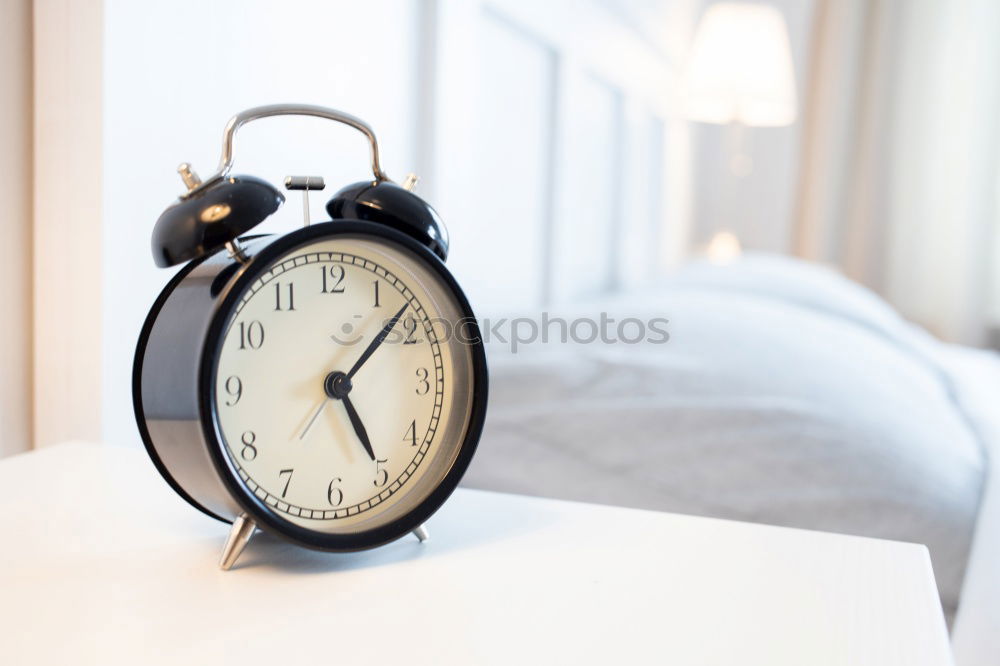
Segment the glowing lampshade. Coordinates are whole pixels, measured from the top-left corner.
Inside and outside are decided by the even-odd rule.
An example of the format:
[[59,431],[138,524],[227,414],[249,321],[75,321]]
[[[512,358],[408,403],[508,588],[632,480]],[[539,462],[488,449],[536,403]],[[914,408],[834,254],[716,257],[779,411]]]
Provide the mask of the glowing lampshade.
[[724,124],[738,122],[748,126],[780,126],[792,124],[796,117],[797,102],[788,31],[782,14],[773,7],[747,3],[719,3],[708,7],[696,31],[688,74],[688,114],[691,119],[704,122]]
[[739,259],[742,254],[742,249],[740,241],[736,235],[727,231],[722,231],[715,234],[710,241],[706,249],[706,255],[709,261],[714,264],[723,265],[731,263]]

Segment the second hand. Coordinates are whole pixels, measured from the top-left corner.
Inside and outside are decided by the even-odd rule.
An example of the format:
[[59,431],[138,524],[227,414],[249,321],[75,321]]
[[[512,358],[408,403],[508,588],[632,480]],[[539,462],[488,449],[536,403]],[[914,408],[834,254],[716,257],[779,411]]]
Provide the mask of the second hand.
[[[348,373],[330,372],[324,380],[324,390],[328,394],[315,411],[300,435],[299,440],[303,440],[328,403],[335,398],[343,400],[350,420],[355,432],[369,456],[374,460],[375,458],[367,433],[356,411],[347,397],[347,393],[352,389],[350,380],[381,345],[394,327],[408,306],[405,302],[398,312],[390,319],[360,356]],[[331,382],[332,377],[339,374],[343,376],[346,390],[338,390],[340,382]]]

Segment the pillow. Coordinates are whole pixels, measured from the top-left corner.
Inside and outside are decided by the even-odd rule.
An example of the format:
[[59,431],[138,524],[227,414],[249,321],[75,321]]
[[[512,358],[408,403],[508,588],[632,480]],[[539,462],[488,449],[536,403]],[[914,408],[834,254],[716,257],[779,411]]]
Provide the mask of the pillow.
[[688,287],[732,291],[769,298],[832,315],[887,334],[906,336],[923,334],[921,330],[907,323],[894,309],[871,290],[848,279],[833,268],[786,256],[762,253],[748,253],[730,264],[719,265],[704,261],[691,262],[673,277],[674,283]]

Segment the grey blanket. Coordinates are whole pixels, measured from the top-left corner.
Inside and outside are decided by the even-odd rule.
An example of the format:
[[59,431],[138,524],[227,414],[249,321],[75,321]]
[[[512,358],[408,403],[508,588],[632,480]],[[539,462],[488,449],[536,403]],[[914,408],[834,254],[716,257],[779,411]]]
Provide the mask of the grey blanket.
[[766,523],[922,543],[929,547],[946,615],[951,618],[957,604],[985,474],[984,450],[957,403],[947,369],[937,362],[937,342],[902,320],[877,297],[827,270],[787,259],[756,257],[722,268],[695,265],[655,292],[561,312],[566,317],[595,316],[602,310],[616,318],[666,316],[671,338],[666,344],[553,344],[528,346],[513,354],[501,348],[490,349],[492,399],[483,440],[465,482],[472,487]]

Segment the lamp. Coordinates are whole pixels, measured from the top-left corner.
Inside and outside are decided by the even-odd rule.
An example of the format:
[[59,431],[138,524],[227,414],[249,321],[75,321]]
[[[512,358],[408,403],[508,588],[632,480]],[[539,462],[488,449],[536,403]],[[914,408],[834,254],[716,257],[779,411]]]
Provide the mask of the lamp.
[[[747,177],[752,171],[753,163],[745,147],[745,127],[778,127],[793,124],[797,114],[797,99],[788,30],[783,15],[773,7],[761,4],[734,2],[721,2],[709,6],[696,28],[687,75],[687,115],[692,121],[728,125],[726,140],[729,171],[737,178]],[[708,249],[710,260],[726,264],[740,256],[740,241],[734,233],[723,229],[714,235]],[[728,222],[733,223],[740,217],[736,200],[726,203],[734,208]]]
[[795,121],[797,102],[787,25],[781,13],[771,6],[746,3],[720,3],[709,6],[696,31],[689,68],[688,115],[692,120],[720,124],[738,123],[746,126],[769,127],[789,125]]

